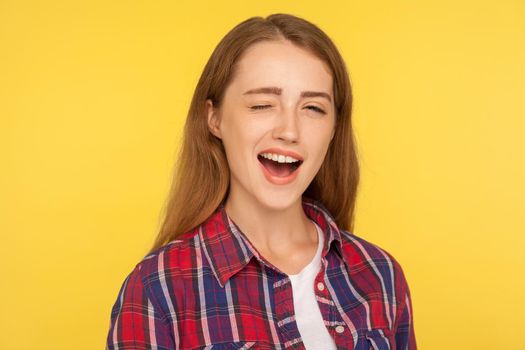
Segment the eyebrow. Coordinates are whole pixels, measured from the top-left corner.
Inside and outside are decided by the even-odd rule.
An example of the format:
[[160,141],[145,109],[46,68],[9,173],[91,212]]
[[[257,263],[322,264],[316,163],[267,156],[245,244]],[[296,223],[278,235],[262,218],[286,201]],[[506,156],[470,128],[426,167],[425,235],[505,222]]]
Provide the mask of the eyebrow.
[[[243,93],[243,95],[256,94],[270,94],[281,95],[282,91],[282,89],[277,87],[261,87],[259,88],[251,89]],[[328,93],[324,92],[312,91],[302,91],[300,96],[303,97],[324,97],[330,102],[332,101],[331,97]]]

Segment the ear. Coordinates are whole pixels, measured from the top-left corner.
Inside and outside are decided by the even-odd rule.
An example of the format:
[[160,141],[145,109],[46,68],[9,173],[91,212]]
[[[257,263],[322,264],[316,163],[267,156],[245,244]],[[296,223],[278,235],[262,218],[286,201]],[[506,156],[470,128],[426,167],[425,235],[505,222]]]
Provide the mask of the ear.
[[220,126],[220,120],[218,110],[213,106],[213,102],[209,99],[207,99],[206,102],[206,109],[207,113],[208,127],[211,133],[220,139],[221,139],[221,134],[219,126]]

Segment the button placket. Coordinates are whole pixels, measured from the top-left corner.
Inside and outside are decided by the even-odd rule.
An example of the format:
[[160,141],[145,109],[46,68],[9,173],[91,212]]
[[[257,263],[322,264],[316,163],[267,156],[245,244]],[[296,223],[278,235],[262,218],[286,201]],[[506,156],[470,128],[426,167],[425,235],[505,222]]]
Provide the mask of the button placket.
[[331,325],[328,327],[330,333],[336,332],[337,334],[344,333],[344,327],[337,325],[335,328],[334,321],[336,321],[336,310],[334,310],[335,305],[332,300],[332,297],[323,278],[325,277],[326,266],[323,264],[322,270],[321,270],[316,278],[315,287],[317,296],[325,300],[321,302],[318,302],[323,315],[323,319]]
[[317,285],[317,289],[322,292],[325,290],[325,286],[323,282],[318,282]]
[[275,305],[275,314],[277,321],[276,323],[280,339],[284,344],[296,338],[299,333],[298,328],[294,327],[295,323],[290,321],[291,317],[294,313],[293,294],[289,277],[278,273],[275,274],[278,276],[273,284]]
[[321,296],[326,297],[327,294],[326,287],[324,280],[326,269],[326,263],[324,258],[322,258],[322,263],[321,268],[317,275],[315,279],[316,283],[315,284],[316,288],[320,294]]
[[[328,321],[331,324],[330,329],[330,333],[339,335],[345,332],[345,327],[339,324],[337,316],[338,314],[336,307],[332,299],[332,296],[327,288],[326,284],[323,279],[319,279],[316,285],[317,290],[319,295],[328,300],[332,301],[332,303],[324,305],[328,311],[327,318],[328,316]],[[325,277],[326,266],[323,266],[323,272],[322,276]]]

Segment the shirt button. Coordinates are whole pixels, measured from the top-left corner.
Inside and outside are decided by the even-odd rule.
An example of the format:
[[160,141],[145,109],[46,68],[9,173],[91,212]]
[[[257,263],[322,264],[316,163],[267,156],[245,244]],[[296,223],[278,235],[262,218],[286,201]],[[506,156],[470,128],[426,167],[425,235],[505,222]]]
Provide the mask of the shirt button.
[[319,291],[323,291],[325,288],[324,284],[321,282],[320,281],[317,285],[317,287]]
[[340,334],[341,333],[343,333],[345,329],[343,326],[340,325],[336,327],[335,330],[336,332]]

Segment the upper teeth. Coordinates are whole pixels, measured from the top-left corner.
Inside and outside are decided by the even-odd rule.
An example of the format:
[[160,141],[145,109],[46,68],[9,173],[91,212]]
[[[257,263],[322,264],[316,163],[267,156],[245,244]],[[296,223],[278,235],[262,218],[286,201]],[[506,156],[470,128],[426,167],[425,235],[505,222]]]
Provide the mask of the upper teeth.
[[300,161],[292,157],[288,156],[281,155],[277,154],[267,153],[262,153],[261,156],[268,159],[279,162],[280,163],[290,163],[297,162]]

